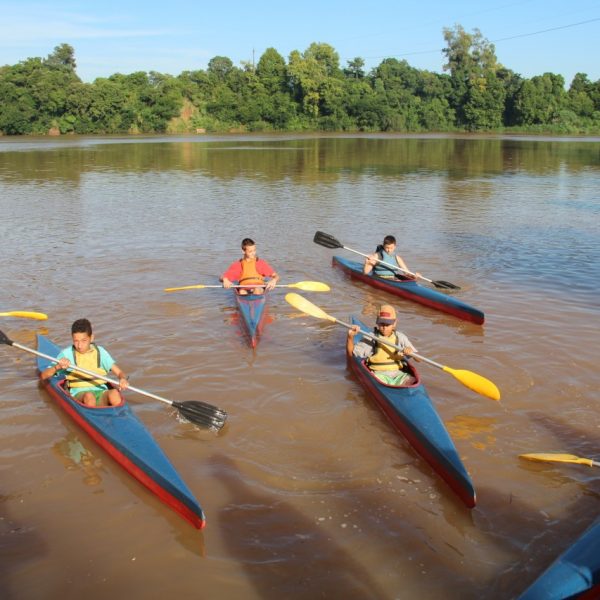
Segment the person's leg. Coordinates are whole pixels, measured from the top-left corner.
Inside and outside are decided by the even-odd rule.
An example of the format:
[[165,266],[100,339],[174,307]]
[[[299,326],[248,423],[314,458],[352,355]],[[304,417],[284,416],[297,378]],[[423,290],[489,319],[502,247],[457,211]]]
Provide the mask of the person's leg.
[[96,398],[95,394],[90,391],[86,391],[81,393],[74,396],[77,401],[82,404],[89,407],[95,407],[97,406],[96,402]]
[[104,393],[103,397],[107,403],[106,405],[114,406],[118,406],[122,402],[122,398],[118,390],[114,389],[111,389]]

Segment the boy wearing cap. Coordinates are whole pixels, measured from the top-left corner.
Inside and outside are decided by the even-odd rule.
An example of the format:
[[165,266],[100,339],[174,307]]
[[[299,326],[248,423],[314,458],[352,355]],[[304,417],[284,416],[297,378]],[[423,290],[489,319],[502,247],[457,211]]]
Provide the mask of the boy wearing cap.
[[[363,268],[364,274],[372,274],[379,277],[388,278],[395,278],[398,273],[397,266],[404,271],[410,272],[406,264],[400,255],[395,253],[396,247],[396,238],[391,235],[386,235],[382,244],[377,247],[375,253],[371,254],[365,261]],[[417,277],[421,274],[416,273]]]
[[401,347],[401,351],[380,342],[364,337],[358,344],[354,345],[354,337],[360,330],[356,324],[348,331],[347,344],[347,353],[365,359],[366,364],[376,377],[383,383],[396,386],[403,385],[410,385],[413,381],[411,375],[404,370],[402,358],[417,351],[404,333],[396,330],[397,320],[395,309],[389,305],[381,305],[378,314],[374,334],[377,338]]

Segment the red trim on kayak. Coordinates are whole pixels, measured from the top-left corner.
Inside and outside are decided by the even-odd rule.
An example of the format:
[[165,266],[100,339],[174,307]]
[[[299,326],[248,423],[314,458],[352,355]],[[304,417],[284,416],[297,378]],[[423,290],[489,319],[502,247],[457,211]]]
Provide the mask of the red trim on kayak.
[[[353,371],[371,394],[380,408],[396,428],[407,440],[420,456],[424,458],[429,464],[444,480],[465,504],[468,508],[473,508],[476,504],[476,496],[475,491],[472,487],[466,488],[462,481],[452,476],[437,459],[427,446],[423,444],[413,431],[393,408],[388,401],[377,388],[364,362],[358,363],[352,357],[348,357]],[[418,381],[413,385],[405,387],[418,387],[420,379],[417,370],[411,367]],[[379,382],[383,386],[395,388]]]
[[451,315],[456,317],[479,325],[483,324],[485,319],[483,313],[473,314],[457,306],[436,301],[425,296],[422,296],[409,289],[404,289],[400,286],[404,283],[412,287],[423,288],[414,280],[394,280],[394,285],[392,285],[384,279],[379,278],[359,272],[355,271],[349,267],[337,261],[335,256],[332,260],[333,266],[339,267],[345,272],[349,274],[351,278],[361,281],[371,286],[389,293],[412,301],[428,307]]
[[42,382],[49,393],[58,401],[61,406],[82,429],[118,463],[128,472],[156,495],[161,500],[179,514],[196,528],[201,529],[205,526],[205,520],[198,515],[155,481],[112,444],[74,409],[72,405],[50,384],[49,380]]

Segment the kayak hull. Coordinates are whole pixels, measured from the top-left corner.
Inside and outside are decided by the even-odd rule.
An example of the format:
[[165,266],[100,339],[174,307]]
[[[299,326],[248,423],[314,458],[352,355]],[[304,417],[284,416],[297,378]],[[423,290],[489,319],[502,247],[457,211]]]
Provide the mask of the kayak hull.
[[600,597],[600,518],[590,527],[562,554],[540,576],[519,598],[519,600],[563,600],[575,598],[580,600]]
[[485,317],[483,312],[451,296],[421,285],[414,280],[390,279],[364,274],[362,264],[358,262],[349,260],[339,256],[334,256],[332,260],[334,266],[339,267],[353,278],[368,284],[376,288],[423,305],[452,315],[458,318],[480,325],[484,323]]
[[[362,359],[353,355],[348,357],[350,368],[378,406],[395,427],[407,440],[419,455],[427,461],[464,503],[469,509],[476,505],[476,493],[471,479],[462,462],[447,430],[420,380],[419,374],[412,364],[408,365],[415,381],[411,386],[392,386],[384,384],[375,378]],[[366,326],[354,317],[351,322],[358,325],[363,330],[369,330]],[[362,336],[359,332],[355,337],[355,343],[359,342]]]
[[[164,502],[195,527],[201,529],[205,524],[205,517],[201,507],[166,456],[143,424],[135,415],[124,399],[120,405],[113,407],[87,407],[74,400],[64,387],[64,378],[56,375],[41,382],[55,402],[101,447],[123,468]],[[38,348],[41,353],[56,357],[60,349],[44,336],[38,335]],[[54,363],[40,356],[36,361],[40,373]]]
[[247,333],[250,344],[252,348],[256,348],[260,334],[261,335],[264,322],[266,315],[266,294],[255,294],[241,295],[234,292],[237,306],[243,322],[245,332]]

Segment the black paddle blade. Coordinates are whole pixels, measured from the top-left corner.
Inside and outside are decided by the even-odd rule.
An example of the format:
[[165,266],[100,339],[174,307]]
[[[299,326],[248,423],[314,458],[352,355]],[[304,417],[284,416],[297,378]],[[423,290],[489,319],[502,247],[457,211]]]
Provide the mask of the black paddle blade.
[[182,417],[193,423],[203,427],[212,428],[219,430],[224,426],[227,416],[226,412],[211,405],[198,401],[188,401],[184,402],[173,402],[173,406],[179,411]]
[[0,331],[0,343],[3,344],[11,345],[14,343],[3,333],[5,332]]
[[434,286],[443,289],[447,289],[460,290],[461,288],[453,283],[442,280],[436,280],[438,281],[433,281]]
[[313,241],[318,244],[327,248],[333,249],[338,248],[342,248],[344,247],[337,239],[330,235],[321,231],[317,231],[314,236]]

